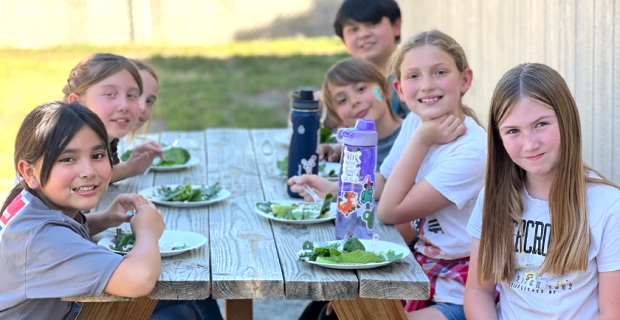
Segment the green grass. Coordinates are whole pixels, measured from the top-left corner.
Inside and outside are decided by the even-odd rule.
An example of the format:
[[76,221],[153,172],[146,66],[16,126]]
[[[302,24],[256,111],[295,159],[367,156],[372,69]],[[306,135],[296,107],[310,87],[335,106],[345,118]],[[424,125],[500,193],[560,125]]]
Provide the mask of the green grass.
[[289,92],[303,86],[319,87],[325,71],[335,62],[348,56],[340,40],[333,37],[249,41],[211,47],[86,47],[63,47],[41,50],[0,50],[0,117],[3,123],[0,137],[0,190],[11,188],[14,175],[12,159],[15,135],[25,115],[33,108],[45,102],[63,98],[61,90],[72,67],[86,55],[96,52],[110,52],[144,60],[155,69],[160,79],[160,94],[154,117],[165,122],[168,130],[200,130],[211,127],[285,127],[289,98]]

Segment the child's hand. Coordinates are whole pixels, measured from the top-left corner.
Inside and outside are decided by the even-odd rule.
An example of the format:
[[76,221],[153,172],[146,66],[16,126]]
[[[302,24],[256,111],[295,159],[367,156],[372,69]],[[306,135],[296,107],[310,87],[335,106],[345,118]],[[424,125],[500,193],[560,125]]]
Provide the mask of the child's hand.
[[109,224],[113,226],[117,226],[124,222],[129,222],[132,216],[127,214],[129,210],[137,210],[138,207],[145,205],[152,204],[151,201],[138,194],[120,194],[107,209],[104,214]]
[[338,152],[328,144],[321,144],[319,147],[319,160],[325,160],[329,162],[338,162],[340,159],[340,152]]
[[165,225],[163,218],[161,214],[152,203],[147,203],[149,204],[144,204],[138,207],[135,214],[131,219],[130,224],[132,232],[138,237],[143,233],[149,233],[158,239],[160,238],[163,232]]
[[[304,175],[294,177],[290,178],[287,182],[291,187],[291,191],[299,194],[307,201],[313,202],[315,200],[308,193],[303,190],[303,185],[307,185],[321,198],[325,198],[326,194],[331,193],[334,195],[336,195],[338,191],[338,183],[334,181],[330,181],[322,177],[315,175],[304,174]],[[296,183],[295,178],[298,178]]]
[[142,174],[150,167],[152,163],[154,158],[158,156],[163,158],[163,152],[161,149],[161,145],[154,141],[149,142],[135,147],[132,153],[126,163],[129,168],[132,175],[138,175]]
[[138,152],[142,153],[143,152],[147,152],[152,153],[160,157],[163,157],[163,152],[161,144],[155,141],[151,140],[146,143],[139,145],[134,148],[134,152]]
[[419,141],[429,146],[429,147],[438,144],[444,144],[452,142],[465,133],[467,129],[460,119],[452,115],[445,115],[437,118],[422,122],[422,124],[414,133],[414,137],[417,137]]

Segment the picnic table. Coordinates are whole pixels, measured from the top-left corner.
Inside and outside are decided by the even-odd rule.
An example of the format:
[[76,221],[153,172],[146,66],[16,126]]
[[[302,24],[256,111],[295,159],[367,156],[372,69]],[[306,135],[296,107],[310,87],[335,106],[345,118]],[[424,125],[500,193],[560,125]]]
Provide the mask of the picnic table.
[[[429,294],[429,280],[411,254],[399,262],[382,267],[363,270],[340,270],[324,268],[298,261],[296,255],[305,240],[325,241],[334,239],[334,224],[330,222],[307,225],[292,225],[269,220],[256,214],[254,210],[256,202],[275,199],[289,199],[284,179],[276,174],[276,162],[287,155],[287,147],[276,142],[274,138],[286,131],[282,129],[209,129],[205,131],[183,132],[166,132],[149,137],[166,144],[180,138],[179,144],[200,160],[200,164],[184,170],[169,172],[153,172],[113,184],[95,210],[106,208],[118,194],[139,191],[149,187],[168,184],[213,184],[217,182],[233,193],[228,199],[205,207],[185,208],[158,206],[163,215],[167,230],[181,230],[199,233],[208,238],[207,244],[198,249],[175,256],[162,258],[162,272],[154,289],[148,297],[132,299],[104,294],[100,297],[70,297],[62,299],[84,303],[78,319],[148,319],[158,300],[206,299],[210,294],[215,299],[225,299],[225,320],[252,319],[252,299],[280,298],[308,300],[331,300],[340,319],[407,319],[399,299],[427,299]],[[376,222],[375,229],[381,240],[406,245],[394,227]]]

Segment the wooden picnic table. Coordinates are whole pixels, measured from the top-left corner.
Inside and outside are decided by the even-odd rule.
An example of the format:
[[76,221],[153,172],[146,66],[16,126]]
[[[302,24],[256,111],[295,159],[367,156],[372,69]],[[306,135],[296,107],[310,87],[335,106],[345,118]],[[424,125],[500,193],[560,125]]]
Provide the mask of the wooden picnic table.
[[[429,294],[429,281],[411,254],[401,261],[380,268],[361,270],[340,270],[324,268],[298,261],[296,255],[305,240],[325,241],[334,239],[334,224],[330,222],[307,225],[285,224],[263,218],[254,212],[256,202],[277,199],[287,199],[285,180],[276,173],[276,162],[287,155],[287,147],[276,142],[275,137],[287,131],[283,129],[210,129],[196,132],[167,132],[149,138],[167,143],[180,139],[179,144],[200,160],[200,164],[184,170],[168,172],[152,172],[117,183],[109,188],[95,210],[105,209],[118,194],[137,191],[154,186],[168,184],[213,184],[217,182],[233,193],[228,199],[205,207],[185,208],[158,206],[163,215],[167,229],[189,231],[203,234],[209,240],[205,246],[176,256],[162,258],[162,273],[151,295],[136,300],[108,295],[100,297],[68,297],[64,300],[84,302],[78,319],[148,319],[158,300],[206,299],[210,294],[216,299],[225,299],[225,320],[252,319],[252,299],[279,298],[309,300],[331,300],[340,319],[407,319],[399,299],[427,299]],[[395,228],[376,222],[375,231],[382,240],[406,245]]]

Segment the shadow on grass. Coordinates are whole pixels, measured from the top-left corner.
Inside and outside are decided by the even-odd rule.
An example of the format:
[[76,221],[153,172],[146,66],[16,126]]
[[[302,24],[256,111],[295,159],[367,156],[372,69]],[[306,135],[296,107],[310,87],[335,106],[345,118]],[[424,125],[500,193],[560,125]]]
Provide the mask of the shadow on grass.
[[284,127],[289,109],[289,93],[303,86],[309,86],[319,89],[325,72],[331,65],[348,55],[294,55],[281,57],[271,56],[233,57],[225,59],[198,57],[153,56],[145,62],[154,68],[160,80],[159,101],[156,105],[155,116],[164,120],[167,124],[167,130],[200,130],[213,127],[257,128],[262,127]]

